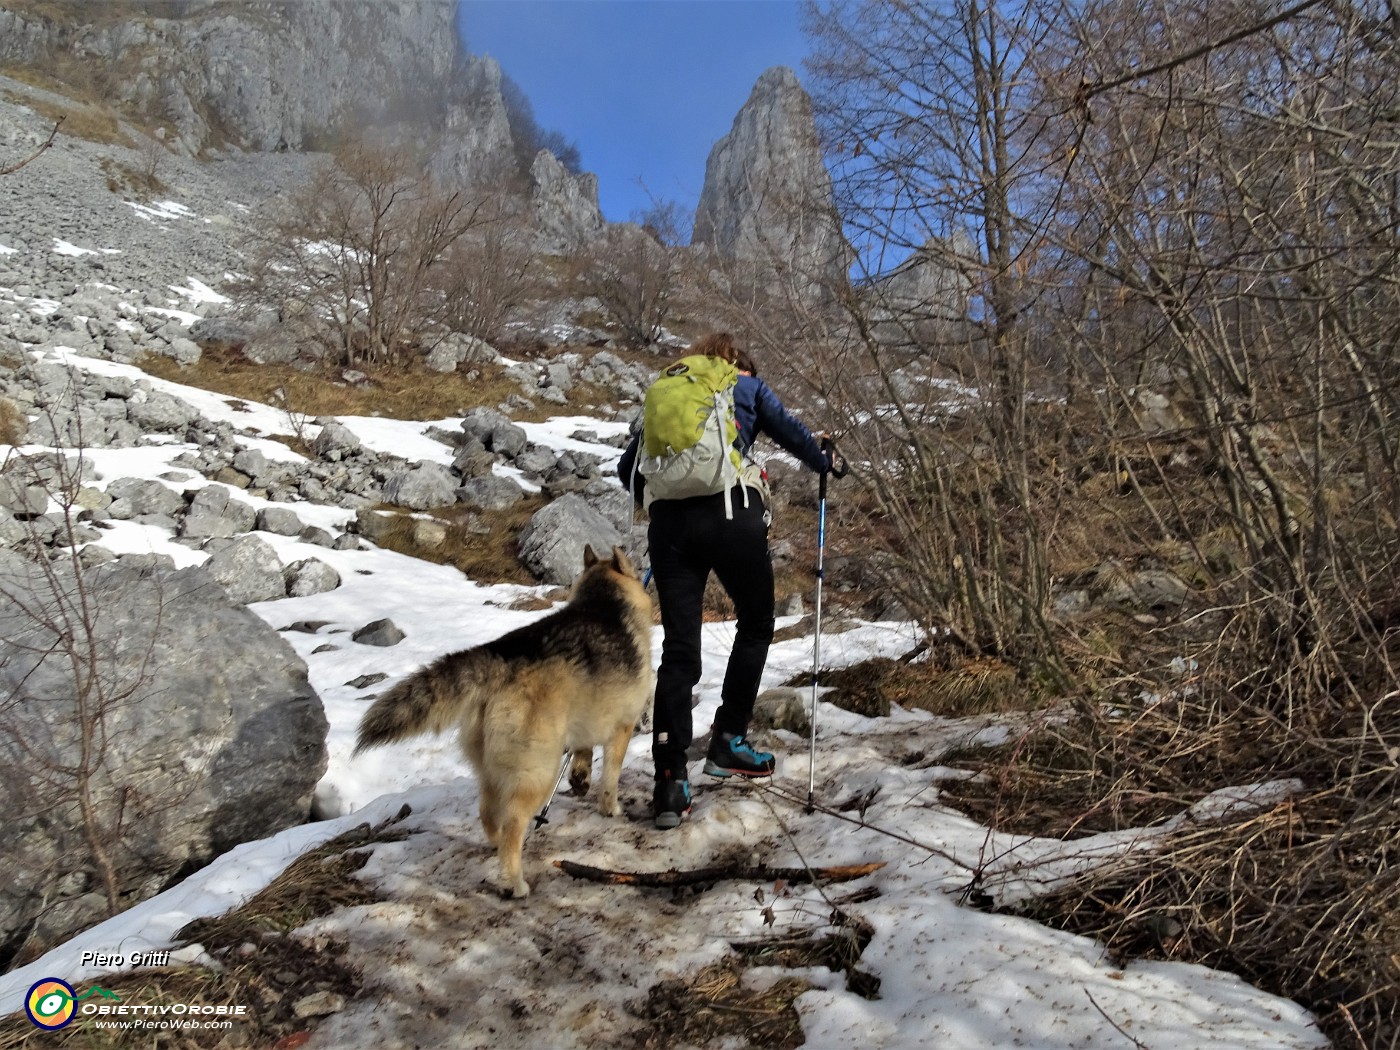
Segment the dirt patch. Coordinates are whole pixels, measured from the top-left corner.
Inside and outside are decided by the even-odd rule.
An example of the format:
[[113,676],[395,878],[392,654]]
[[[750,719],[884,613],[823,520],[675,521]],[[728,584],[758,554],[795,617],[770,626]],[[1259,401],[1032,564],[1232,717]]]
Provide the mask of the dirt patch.
[[648,991],[646,998],[627,1005],[629,1012],[646,1024],[628,1035],[626,1044],[641,1050],[657,1050],[678,1045],[731,1046],[738,1040],[754,1050],[791,1050],[806,1041],[794,1000],[816,986],[801,976],[783,977],[761,987],[745,987],[744,971],[756,966],[799,969],[821,967],[846,974],[848,989],[866,998],[878,998],[879,979],[855,966],[874,933],[864,921],[849,919],[838,911],[839,925],[830,933],[819,937],[812,931],[735,943],[733,955],[686,978],[661,981]]
[[1148,769],[1126,769],[1117,780],[1110,778],[1095,762],[1091,753],[1056,728],[1043,727],[1029,736],[997,747],[979,748],[941,757],[942,765],[976,771],[972,778],[940,781],[940,801],[991,827],[1016,834],[1066,839],[1148,825],[1178,813],[1204,794],[1201,790],[1188,797],[1170,788]]

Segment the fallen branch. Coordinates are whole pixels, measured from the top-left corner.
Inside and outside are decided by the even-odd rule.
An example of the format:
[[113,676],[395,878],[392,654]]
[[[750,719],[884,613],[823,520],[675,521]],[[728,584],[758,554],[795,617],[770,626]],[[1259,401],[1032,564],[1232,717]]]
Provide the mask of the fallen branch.
[[755,866],[734,864],[684,871],[672,869],[664,872],[625,872],[597,868],[566,860],[556,860],[555,866],[575,878],[607,884],[668,888],[694,885],[724,880],[763,881],[784,881],[788,883],[803,883],[816,881],[833,882],[849,881],[866,876],[885,866],[885,862],[817,868],[775,868],[760,864]]

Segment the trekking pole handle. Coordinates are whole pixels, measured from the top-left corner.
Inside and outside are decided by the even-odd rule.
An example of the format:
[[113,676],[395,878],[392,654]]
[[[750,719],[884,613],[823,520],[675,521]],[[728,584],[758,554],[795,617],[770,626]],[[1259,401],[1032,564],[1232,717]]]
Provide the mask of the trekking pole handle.
[[828,474],[838,479],[844,478],[849,472],[849,465],[845,458],[839,451],[833,439],[828,435],[823,434],[821,438],[820,447],[829,464],[828,470],[822,472],[821,486],[824,494],[826,479]]

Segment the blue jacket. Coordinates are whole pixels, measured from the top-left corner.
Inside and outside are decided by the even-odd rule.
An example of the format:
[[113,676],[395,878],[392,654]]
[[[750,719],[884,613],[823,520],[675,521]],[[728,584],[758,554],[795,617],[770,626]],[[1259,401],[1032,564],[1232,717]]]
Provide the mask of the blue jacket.
[[[772,390],[760,378],[740,374],[734,392],[736,422],[739,432],[735,445],[745,456],[760,435],[766,435],[814,471],[823,472],[829,468],[829,462],[812,432],[786,409]],[[631,439],[618,464],[618,474],[625,487],[630,487],[635,460],[641,435],[639,430]],[[643,481],[638,473],[636,495],[640,499]]]

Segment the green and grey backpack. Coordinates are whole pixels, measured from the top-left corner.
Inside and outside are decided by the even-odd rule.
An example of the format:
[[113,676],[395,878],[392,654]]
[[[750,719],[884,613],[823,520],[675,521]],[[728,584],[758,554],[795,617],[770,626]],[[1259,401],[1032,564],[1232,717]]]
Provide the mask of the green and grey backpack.
[[733,517],[728,492],[733,485],[741,483],[742,459],[734,443],[738,436],[733,393],[739,376],[735,364],[705,355],[689,355],[668,366],[648,389],[644,400],[642,433],[635,469],[646,479],[645,504],[657,499],[682,499],[725,492],[727,517]]

